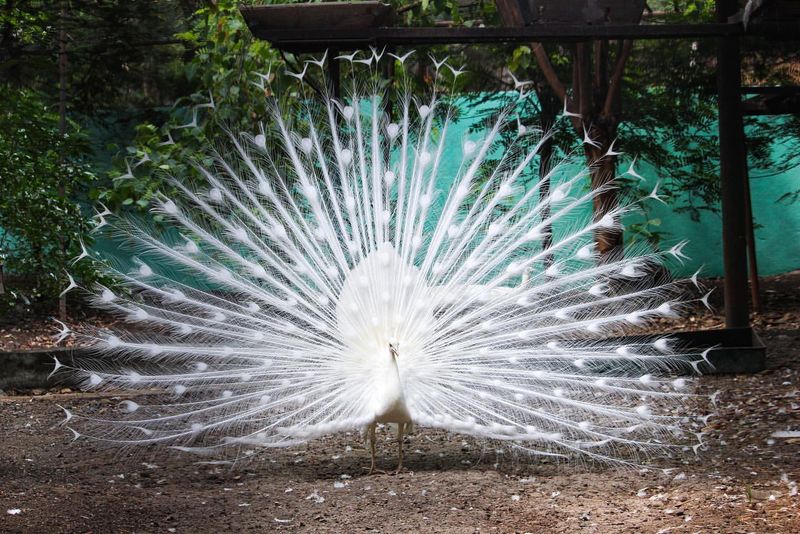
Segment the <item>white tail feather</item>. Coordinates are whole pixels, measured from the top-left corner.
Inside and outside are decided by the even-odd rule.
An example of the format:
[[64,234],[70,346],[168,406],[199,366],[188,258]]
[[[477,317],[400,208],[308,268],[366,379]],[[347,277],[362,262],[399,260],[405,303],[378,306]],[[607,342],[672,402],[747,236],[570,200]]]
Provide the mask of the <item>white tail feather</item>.
[[[98,360],[76,370],[86,387],[162,388],[170,398],[157,406],[125,401],[120,418],[100,420],[67,411],[67,418],[90,427],[80,433],[124,444],[163,442],[201,454],[244,443],[273,447],[293,445],[322,435],[385,421],[415,423],[509,443],[536,454],[577,455],[608,460],[668,446],[686,429],[681,409],[690,381],[669,375],[691,371],[706,355],[684,353],[667,338],[614,341],[602,337],[659,317],[672,317],[684,307],[679,283],[654,283],[652,274],[669,257],[682,260],[682,244],[662,253],[631,250],[618,262],[597,265],[594,232],[619,225],[624,206],[593,223],[590,206],[600,191],[585,190],[587,171],[574,173],[559,165],[540,180],[536,157],[547,137],[526,128],[500,155],[496,146],[505,130],[520,132],[522,125],[506,111],[481,136],[457,137],[445,99],[435,92],[429,100],[399,97],[394,122],[385,115],[380,94],[358,94],[357,83],[348,102],[325,99],[290,124],[277,109],[268,128],[255,136],[231,135],[232,154],[198,170],[205,179],[201,187],[174,180],[179,197],[159,196],[155,208],[177,231],[159,231],[139,220],[112,219],[104,210],[100,218],[134,245],[138,268],[115,272],[127,291],[98,287],[95,303],[140,324],[135,333],[97,334]],[[445,176],[446,159],[457,153],[462,158],[454,174]],[[377,52],[365,62],[371,69]]]

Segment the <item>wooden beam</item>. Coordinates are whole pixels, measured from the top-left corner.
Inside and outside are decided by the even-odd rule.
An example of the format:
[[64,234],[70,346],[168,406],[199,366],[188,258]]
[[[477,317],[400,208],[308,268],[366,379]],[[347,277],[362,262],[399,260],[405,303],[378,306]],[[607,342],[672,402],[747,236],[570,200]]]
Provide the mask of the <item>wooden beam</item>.
[[[725,323],[727,328],[746,328],[750,327],[748,296],[746,231],[746,148],[741,106],[741,62],[739,37],[735,35],[719,37],[717,45],[717,87],[718,93],[721,197],[722,213],[723,257],[725,274],[724,283],[724,297]],[[739,9],[736,0],[716,0],[717,21],[725,21]]]
[[[772,94],[758,96],[744,100],[741,107],[743,114],[749,116],[793,115],[800,115],[800,95],[796,94],[790,94],[775,96]],[[790,90],[795,88],[786,88]]]
[[254,34],[256,30],[291,30],[297,32],[306,32],[313,29],[326,29],[342,31],[362,30],[368,28],[387,26],[393,23],[396,15],[394,9],[389,5],[374,1],[363,1],[361,2],[342,2],[291,4],[278,4],[259,6],[242,6],[240,11]]
[[[695,38],[740,35],[743,31],[740,23],[679,24],[661,25],[566,25],[551,24],[520,27],[384,27],[349,30],[318,28],[305,30],[272,29],[253,24],[246,14],[246,19],[254,36],[272,42],[276,47],[293,52],[322,51],[329,48],[344,50],[377,46],[405,46],[459,44],[487,44],[503,42],[565,42],[598,39],[644,39]],[[800,22],[796,28],[800,35]]]

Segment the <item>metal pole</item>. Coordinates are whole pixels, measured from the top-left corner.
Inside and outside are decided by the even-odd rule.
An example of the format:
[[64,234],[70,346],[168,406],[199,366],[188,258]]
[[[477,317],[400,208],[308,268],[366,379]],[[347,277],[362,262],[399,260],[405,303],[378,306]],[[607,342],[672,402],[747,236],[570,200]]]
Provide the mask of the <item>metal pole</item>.
[[[730,35],[718,38],[717,69],[722,216],[723,249],[725,274],[724,287],[725,309],[725,322],[727,328],[742,328],[750,326],[748,300],[746,230],[746,180],[744,156],[745,152],[745,141],[741,108],[741,78],[740,45],[738,36]],[[727,22],[728,17],[738,10],[737,0],[716,0],[716,14],[718,22]]]

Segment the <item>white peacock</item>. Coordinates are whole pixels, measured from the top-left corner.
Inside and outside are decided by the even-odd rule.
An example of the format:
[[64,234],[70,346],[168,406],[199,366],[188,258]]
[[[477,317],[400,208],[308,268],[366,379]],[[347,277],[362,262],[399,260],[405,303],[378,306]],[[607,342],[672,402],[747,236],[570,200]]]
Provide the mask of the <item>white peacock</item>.
[[[95,302],[137,324],[134,332],[98,332],[95,345],[100,363],[56,367],[78,373],[87,388],[158,389],[167,395],[153,404],[125,401],[125,415],[105,419],[67,412],[76,434],[121,444],[166,443],[184,451],[207,454],[248,445],[282,448],[348,429],[366,429],[375,470],[375,425],[397,423],[401,468],[403,436],[411,423],[500,442],[529,453],[625,461],[631,455],[676,447],[695,432],[682,407],[691,394],[681,372],[693,372],[704,355],[680,349],[669,336],[618,341],[606,337],[629,325],[640,327],[650,319],[674,315],[687,305],[680,283],[653,283],[651,273],[667,259],[682,258],[680,245],[666,251],[627,252],[618,262],[598,263],[592,234],[599,229],[614,227],[632,206],[619,207],[595,221],[586,212],[598,192],[585,189],[587,171],[557,165],[540,180],[536,155],[546,137],[528,128],[498,150],[505,132],[519,130],[511,108],[479,134],[456,135],[447,100],[436,88],[424,101],[406,93],[397,98],[395,120],[386,115],[380,90],[362,93],[355,74],[348,99],[323,98],[303,104],[304,116],[288,121],[278,109],[259,135],[232,135],[232,153],[199,168],[205,181],[195,187],[175,178],[176,197],[160,196],[155,209],[174,230],[159,233],[140,220],[125,217],[107,220],[135,249],[137,267],[113,270],[125,290],[97,289]],[[379,54],[373,53],[363,68],[375,73]]]

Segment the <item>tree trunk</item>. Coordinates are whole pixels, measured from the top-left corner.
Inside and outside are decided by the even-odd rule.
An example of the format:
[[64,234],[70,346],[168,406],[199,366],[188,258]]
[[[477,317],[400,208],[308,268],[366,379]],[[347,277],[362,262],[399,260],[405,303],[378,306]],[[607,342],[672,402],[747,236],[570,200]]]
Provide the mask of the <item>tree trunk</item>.
[[[616,174],[616,156],[604,156],[610,145],[602,141],[599,149],[592,147],[587,147],[586,154],[591,166],[591,190],[605,189],[593,198],[593,220],[598,221],[618,206],[618,191],[613,185]],[[622,258],[623,236],[621,227],[617,226],[613,228],[601,228],[594,231],[595,242],[599,257],[599,263],[606,263]]]
[[[611,44],[607,41],[588,41],[575,44],[572,68],[572,96],[568,95],[566,88],[559,78],[542,45],[534,43],[533,52],[546,80],[563,104],[566,110],[573,114],[571,121],[578,137],[582,139],[587,133],[591,143],[584,143],[584,150],[591,174],[591,189],[606,188],[594,198],[593,209],[594,220],[599,220],[618,205],[618,192],[611,186],[616,176],[617,156],[609,152],[615,140],[621,116],[621,84],[625,66],[632,48],[632,41],[618,41],[612,63]],[[596,230],[595,237],[600,263],[622,258],[622,231],[618,228]]]

